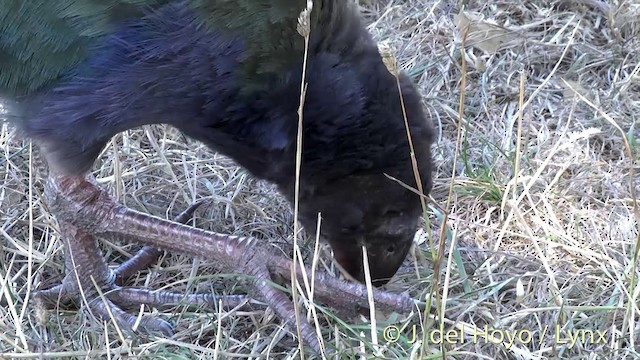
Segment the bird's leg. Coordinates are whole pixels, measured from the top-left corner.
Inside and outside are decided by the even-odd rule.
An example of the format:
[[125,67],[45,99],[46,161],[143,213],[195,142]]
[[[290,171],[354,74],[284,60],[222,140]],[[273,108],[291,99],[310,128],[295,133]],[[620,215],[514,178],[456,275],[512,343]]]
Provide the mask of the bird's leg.
[[[143,288],[119,287],[124,280],[136,272],[146,268],[159,258],[163,251],[156,247],[147,245],[113,271],[109,269],[97,246],[95,239],[88,233],[61,219],[60,228],[65,246],[65,266],[68,271],[62,283],[46,290],[39,291],[35,294],[46,304],[52,304],[58,301],[73,301],[77,303],[84,301],[92,313],[106,319],[112,316],[122,328],[131,328],[138,318],[125,312],[118,306],[140,304],[159,306],[178,303],[195,306],[216,307],[221,299],[224,308],[238,307],[246,302],[246,297],[239,295],[191,294],[187,295],[168,291],[153,291]],[[140,327],[146,331],[158,331],[168,334],[172,334],[172,328],[165,320],[151,316],[141,318]],[[201,203],[196,202],[176,217],[175,221],[183,223],[189,220]],[[105,295],[104,301],[98,295],[96,285]],[[113,241],[119,236],[109,236]]]
[[[257,241],[253,238],[232,236],[206,231],[138,212],[117,204],[106,192],[100,190],[94,180],[75,177],[56,176],[48,179],[45,189],[48,204],[55,213],[59,221],[64,221],[99,237],[125,237],[151,246],[206,259],[218,265],[223,270],[253,276],[254,292],[278,313],[281,318],[293,326],[296,324],[293,304],[285,294],[269,284],[276,278],[291,279],[293,266],[291,261],[279,255],[266,243]],[[366,287],[361,284],[341,281],[321,272],[316,272],[314,286],[316,299],[343,310],[356,311],[369,306]],[[373,299],[378,309],[402,312],[412,312],[419,303],[407,296],[395,294],[373,289]],[[320,354],[321,350],[320,340],[309,323],[300,321],[301,333],[305,341]],[[304,282],[302,269],[298,266],[295,275],[300,282]],[[311,269],[305,268],[307,274],[311,273]]]
[[[243,295],[227,295],[221,296],[214,294],[207,293],[191,294],[185,294],[163,290],[151,291],[147,289],[130,287],[128,288],[121,288],[118,294],[118,302],[127,302],[135,304],[145,304],[155,306],[161,306],[173,304],[178,304],[211,308],[216,307],[221,299],[223,308],[241,307],[246,310],[252,309],[254,305],[247,303],[248,299]],[[135,273],[147,268],[161,256],[164,251],[157,247],[149,245],[144,245],[134,256],[118,266],[114,271],[115,275],[115,283],[121,286],[126,279]],[[178,223],[184,224],[190,219],[202,203],[200,200],[191,205],[177,216],[174,221]],[[121,240],[130,241],[126,236],[122,237],[116,234],[110,237],[113,240],[120,238]]]
[[[127,313],[114,303],[114,294],[111,290],[119,290],[114,284],[115,273],[108,269],[106,262],[100,253],[95,240],[90,234],[66,222],[60,222],[60,228],[65,244],[65,266],[68,272],[62,283],[46,290],[36,292],[36,296],[46,304],[58,300],[64,301],[71,300],[77,304],[84,303],[93,315],[106,319],[113,317],[121,328],[131,329],[137,321],[136,317]],[[157,317],[147,316],[140,319],[140,326],[144,329],[151,332],[159,331],[168,335],[172,335],[172,329],[169,323]],[[103,298],[99,297],[98,288],[106,296]]]
[[[161,256],[163,252],[163,250],[153,246],[145,245],[132,257],[121,264],[114,270],[116,278],[115,280],[117,285],[123,285],[124,280],[136,273],[147,268]],[[185,224],[193,215],[202,203],[201,201],[196,201],[190,206],[178,215],[173,221]]]
[[163,251],[160,249],[153,246],[146,245],[138,251],[135,255],[118,266],[114,271],[116,277],[115,281],[117,285],[123,285],[125,279],[131,276],[137,272],[146,269],[162,255]]

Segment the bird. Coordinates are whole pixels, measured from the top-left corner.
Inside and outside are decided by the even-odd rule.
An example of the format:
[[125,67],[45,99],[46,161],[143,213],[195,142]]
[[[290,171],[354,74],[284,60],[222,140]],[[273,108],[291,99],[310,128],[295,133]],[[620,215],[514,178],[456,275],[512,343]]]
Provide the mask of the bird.
[[[291,276],[291,260],[273,253],[257,239],[218,234],[138,212],[120,205],[89,175],[94,163],[111,138],[122,131],[152,124],[166,124],[233,160],[257,178],[269,181],[292,205],[299,202],[298,219],[304,230],[328,243],[338,264],[355,282],[318,274],[317,297],[337,307],[367,306],[363,284],[369,272],[374,287],[374,299],[383,307],[407,310],[416,303],[410,298],[378,289],[393,277],[409,253],[424,207],[424,201],[432,187],[434,127],[424,111],[418,87],[404,71],[390,72],[355,3],[341,0],[198,0],[82,0],[44,1],[0,0],[0,97],[11,101],[9,120],[20,135],[39,147],[48,167],[44,198],[57,220],[65,244],[66,278],[51,289],[38,290],[43,297],[62,295],[78,301],[80,287],[96,300],[95,284],[111,294],[106,301],[90,301],[89,307],[105,317],[110,311],[121,326],[131,326],[136,319],[121,308],[118,302],[163,302],[171,295],[117,285],[116,278],[143,265],[111,271],[96,246],[96,238],[120,238],[146,245],[135,258],[146,264],[162,249],[208,258],[221,267],[256,277],[254,292],[290,324],[293,310],[290,299],[261,280],[304,276],[304,266]],[[149,317],[141,326],[171,334],[171,326],[165,320]],[[316,351],[322,351],[314,330],[305,327],[302,336]],[[364,268],[363,247],[368,257],[369,271]]]

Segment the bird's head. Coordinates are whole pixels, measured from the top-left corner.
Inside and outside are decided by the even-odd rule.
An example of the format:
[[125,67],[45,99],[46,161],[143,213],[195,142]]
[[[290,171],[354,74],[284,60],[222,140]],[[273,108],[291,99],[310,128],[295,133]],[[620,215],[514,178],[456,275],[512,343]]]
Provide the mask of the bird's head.
[[[396,272],[409,252],[422,210],[411,155],[415,155],[424,193],[428,194],[431,188],[432,163],[430,149],[434,136],[433,126],[423,111],[420,94],[412,81],[403,73],[396,79],[385,67],[376,48],[358,57],[357,64],[343,61],[336,54],[317,54],[309,60],[304,107],[300,180],[299,219],[308,233],[315,233],[319,212],[321,216],[320,236],[330,244],[339,265],[356,280],[365,282],[362,245],[366,247],[371,277],[375,286],[384,285]],[[293,73],[279,81],[269,94],[268,127],[259,128],[259,145],[275,154],[271,158],[267,150],[255,158],[269,171],[254,171],[276,183],[293,205],[294,199],[293,163],[295,158],[297,126],[297,101],[290,101],[299,90],[299,79]],[[413,149],[409,146],[406,124],[411,132]]]
[[386,176],[377,175],[355,175],[339,179],[301,197],[299,217],[302,224],[312,234],[317,227],[318,213],[321,213],[320,234],[332,247],[336,261],[350,276],[361,282],[365,281],[362,245],[366,248],[372,282],[376,287],[386,284],[398,269],[410,250],[421,212],[421,205],[417,195]]

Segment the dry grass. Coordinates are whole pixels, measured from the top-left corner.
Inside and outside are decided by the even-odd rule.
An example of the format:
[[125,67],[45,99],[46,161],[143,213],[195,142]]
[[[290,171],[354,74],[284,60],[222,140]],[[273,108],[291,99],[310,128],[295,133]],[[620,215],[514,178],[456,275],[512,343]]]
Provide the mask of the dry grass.
[[[361,1],[376,38],[390,42],[400,62],[418,81],[426,107],[439,130],[435,153],[437,168],[430,221],[435,250],[440,244],[443,208],[450,210],[446,227],[437,292],[444,302],[442,316],[378,316],[378,340],[385,358],[441,357],[444,352],[451,358],[512,359],[575,358],[638,359],[640,340],[638,245],[638,216],[635,208],[637,137],[635,126],[640,110],[640,6],[627,0],[612,6],[598,0],[566,1],[498,1],[484,5],[473,1],[462,18],[453,4],[422,0]],[[271,311],[223,315],[222,320],[209,311],[190,311],[178,306],[160,313],[176,325],[176,335],[169,339],[142,336],[122,339],[111,323],[102,323],[81,311],[38,312],[31,298],[16,295],[58,282],[64,274],[62,248],[55,222],[42,201],[42,174],[37,155],[27,143],[12,138],[12,130],[3,125],[1,135],[0,236],[2,240],[0,296],[7,305],[0,309],[0,358],[211,358],[217,353],[222,358],[299,357],[296,342]],[[95,177],[125,205],[169,219],[197,198],[215,195],[198,213],[193,226],[269,240],[289,252],[293,229],[291,209],[270,185],[254,179],[225,158],[184,137],[172,128],[153,126],[124,133],[113,140],[95,168]],[[211,263],[168,254],[157,266],[140,274],[133,284],[182,291],[242,292],[242,284],[235,277],[213,273]],[[420,242],[388,289],[424,296],[430,292],[434,273],[430,240]],[[372,338],[365,319],[336,319],[330,309],[321,313],[325,338],[340,347],[369,346]],[[102,242],[102,248],[113,266],[130,256],[140,245]],[[387,342],[382,331],[390,323],[407,328],[399,342]],[[429,337],[439,326],[455,335],[442,346]],[[413,324],[424,341],[408,344]],[[586,341],[569,344],[569,334],[583,334]],[[306,241],[302,250],[313,251],[313,241]],[[324,256],[322,266],[332,267],[330,257]],[[596,335],[606,331],[604,342]],[[492,336],[483,336],[486,325]]]

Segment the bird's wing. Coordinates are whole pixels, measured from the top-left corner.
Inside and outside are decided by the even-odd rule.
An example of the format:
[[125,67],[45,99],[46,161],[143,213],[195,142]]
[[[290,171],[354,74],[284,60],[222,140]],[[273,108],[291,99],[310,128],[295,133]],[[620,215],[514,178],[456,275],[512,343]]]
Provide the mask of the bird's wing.
[[[88,56],[89,46],[105,35],[115,31],[124,20],[158,15],[156,10],[165,5],[190,7],[198,15],[194,18],[203,26],[241,38],[250,55],[240,70],[257,84],[261,74],[273,74],[283,71],[295,59],[299,59],[303,51],[303,38],[295,32],[299,13],[306,7],[306,0],[69,0],[0,0],[0,86],[0,95],[13,96],[30,94],[55,81],[66,72],[71,70]],[[321,20],[330,25],[333,16],[341,12],[341,7],[349,6],[347,0],[315,0],[311,18],[312,31]]]
[[54,1],[44,0],[0,0],[0,66],[0,94],[13,96],[28,94],[55,80],[87,56],[87,47],[93,39],[98,38],[111,31],[113,24],[127,17],[142,16],[144,7],[160,6],[163,1],[159,0],[58,0]]

